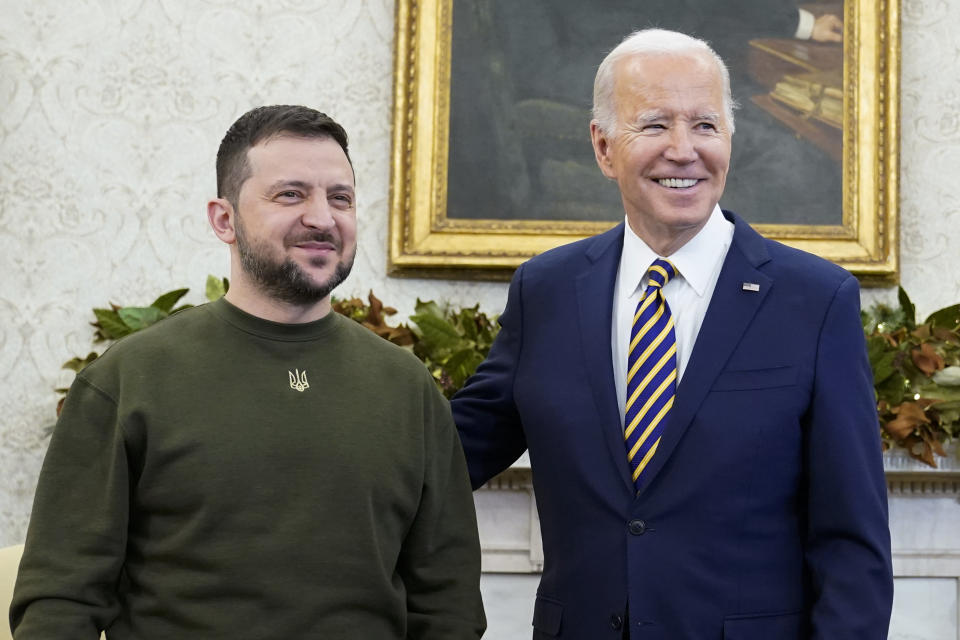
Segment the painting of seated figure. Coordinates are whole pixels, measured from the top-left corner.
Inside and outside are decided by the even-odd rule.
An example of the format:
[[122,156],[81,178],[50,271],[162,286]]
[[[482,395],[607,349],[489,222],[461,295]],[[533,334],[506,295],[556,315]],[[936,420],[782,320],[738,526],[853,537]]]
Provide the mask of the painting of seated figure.
[[[589,136],[594,75],[602,58],[631,32],[650,27],[681,31],[706,40],[728,65],[736,109],[730,168],[720,206],[737,212],[763,234],[839,262],[867,280],[891,281],[897,272],[896,228],[898,147],[896,134],[899,45],[898,0],[840,0],[804,2],[789,0],[433,0],[398,0],[393,187],[390,266],[391,273],[421,275],[434,269],[461,269],[460,275],[505,277],[524,259],[558,244],[603,231],[625,217],[617,186],[602,176],[596,164]],[[852,37],[860,47],[845,46]]]

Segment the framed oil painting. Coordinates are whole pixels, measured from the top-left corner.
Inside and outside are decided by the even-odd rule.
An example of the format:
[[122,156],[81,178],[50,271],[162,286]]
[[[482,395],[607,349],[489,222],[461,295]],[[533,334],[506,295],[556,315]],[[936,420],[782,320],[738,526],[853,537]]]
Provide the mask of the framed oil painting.
[[[720,206],[736,211],[764,235],[830,259],[857,274],[866,284],[895,282],[898,272],[899,0],[853,0],[797,3],[789,0],[451,0],[397,0],[389,264],[392,275],[506,279],[522,261],[552,247],[604,231],[625,217],[616,185],[601,176],[588,138],[593,78],[601,59],[632,30],[652,26],[676,29],[707,39],[728,64],[737,108],[731,167]],[[836,16],[838,42],[805,38],[801,24],[822,16]]]

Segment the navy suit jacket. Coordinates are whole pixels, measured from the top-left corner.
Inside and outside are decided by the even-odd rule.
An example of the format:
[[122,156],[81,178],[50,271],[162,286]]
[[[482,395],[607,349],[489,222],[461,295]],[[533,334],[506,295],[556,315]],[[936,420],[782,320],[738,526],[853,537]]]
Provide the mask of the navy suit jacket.
[[[511,284],[499,334],[489,356],[451,403],[475,489],[529,451],[544,548],[544,567],[534,611],[534,638],[618,639],[628,619],[631,639],[706,640],[885,639],[893,595],[886,493],[872,380],[859,314],[859,286],[854,276],[824,260],[764,238],[729,211],[723,214],[736,224],[733,239],[643,489],[635,493],[628,468],[612,368],[611,333],[614,284],[623,242],[623,224],[603,234],[544,253],[519,267]],[[744,289],[744,282],[757,284],[760,291]]]

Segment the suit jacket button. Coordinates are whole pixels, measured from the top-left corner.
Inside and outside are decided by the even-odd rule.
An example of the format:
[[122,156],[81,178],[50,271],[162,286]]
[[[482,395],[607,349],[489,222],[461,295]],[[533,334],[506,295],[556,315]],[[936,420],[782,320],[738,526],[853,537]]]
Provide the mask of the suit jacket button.
[[610,618],[610,625],[611,629],[616,630],[621,630],[623,626],[623,619],[620,615],[616,614],[612,614]]
[[629,522],[628,525],[629,532],[633,535],[643,535],[647,529],[647,525],[643,520],[639,519],[634,519]]

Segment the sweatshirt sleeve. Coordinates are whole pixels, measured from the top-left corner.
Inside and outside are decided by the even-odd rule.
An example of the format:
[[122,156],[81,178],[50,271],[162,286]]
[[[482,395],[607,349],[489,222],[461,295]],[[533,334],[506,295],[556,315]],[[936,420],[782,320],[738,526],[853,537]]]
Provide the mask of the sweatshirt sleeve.
[[408,628],[406,637],[421,640],[452,640],[480,638],[486,626],[479,587],[480,573],[480,551],[475,510],[463,452],[453,424],[448,404],[430,380],[425,395],[425,473],[418,513],[403,543],[398,569],[407,591]]
[[119,615],[116,586],[124,560],[127,527],[129,486],[126,449],[121,427],[117,423],[117,404],[109,395],[78,374],[69,392],[42,466],[26,541],[9,615],[15,640],[93,640]]

